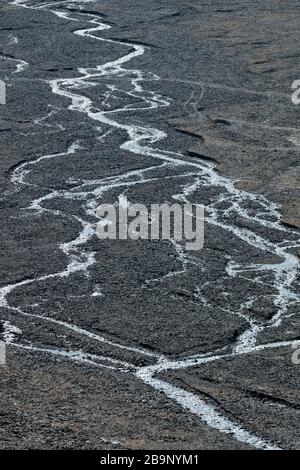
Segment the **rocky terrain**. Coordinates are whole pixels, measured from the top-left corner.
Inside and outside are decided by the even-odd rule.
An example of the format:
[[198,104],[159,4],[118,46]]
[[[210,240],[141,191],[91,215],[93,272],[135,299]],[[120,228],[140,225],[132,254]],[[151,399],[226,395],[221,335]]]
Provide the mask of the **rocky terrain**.
[[[7,343],[7,365],[0,368],[0,449],[299,449],[299,366],[292,361],[294,341],[300,340],[299,315],[300,296],[299,109],[291,100],[293,81],[299,79],[299,54],[300,6],[296,0],[225,0],[113,0],[45,2],[30,0],[0,1],[0,78],[7,86],[7,105],[0,105],[0,207],[2,226],[0,237],[0,338]],[[97,206],[103,203],[117,204],[119,196],[126,196],[131,204],[192,203],[205,205],[205,240],[203,250],[187,251],[183,242],[165,240],[101,240],[96,236]]]

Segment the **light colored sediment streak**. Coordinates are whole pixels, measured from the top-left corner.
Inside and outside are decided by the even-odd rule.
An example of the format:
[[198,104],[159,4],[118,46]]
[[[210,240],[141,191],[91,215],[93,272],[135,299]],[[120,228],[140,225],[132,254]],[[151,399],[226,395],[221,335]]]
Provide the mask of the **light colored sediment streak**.
[[132,371],[135,369],[133,365],[122,361],[115,360],[112,358],[92,354],[88,354],[81,351],[67,351],[59,349],[37,347],[30,345],[19,344],[12,341],[8,341],[8,344],[16,348],[22,349],[30,351],[48,354],[66,359],[82,364],[86,364],[108,369],[115,370],[122,372],[127,372]]
[[[171,101],[153,92],[144,90],[141,83],[145,80],[160,80],[158,76],[135,69],[124,68],[131,60],[140,57],[145,53],[146,47],[135,44],[128,44],[100,37],[98,33],[111,27],[99,20],[98,16],[79,12],[74,13],[58,10],[59,6],[69,2],[57,2],[31,6],[27,0],[14,0],[14,5],[35,9],[46,9],[62,19],[73,21],[81,19],[90,26],[73,32],[78,36],[130,48],[128,53],[113,61],[87,68],[78,68],[78,76],[66,79],[60,78],[48,81],[53,93],[70,100],[69,110],[82,113],[95,123],[100,139],[106,139],[115,129],[126,132],[127,140],[119,148],[135,154],[151,158],[152,164],[139,170],[133,170],[99,180],[84,180],[70,190],[53,190],[36,199],[32,200],[28,209],[38,213],[49,212],[60,217],[67,217],[63,212],[43,207],[45,202],[54,199],[72,199],[83,203],[86,214],[95,219],[95,224],[72,215],[73,219],[81,224],[82,230],[74,240],[61,244],[60,248],[69,262],[63,271],[5,286],[0,289],[0,306],[17,314],[44,321],[120,350],[124,349],[154,359],[156,364],[145,367],[137,367],[130,363],[116,360],[108,356],[99,356],[86,353],[25,344],[16,341],[15,335],[6,334],[6,341],[14,347],[57,356],[83,364],[109,368],[123,373],[130,372],[154,389],[164,392],[166,396],[213,428],[253,447],[273,450],[277,446],[257,436],[230,420],[211,404],[197,395],[157,378],[157,374],[169,370],[174,370],[240,356],[269,348],[289,347],[291,342],[280,342],[258,345],[258,334],[268,328],[277,328],[285,317],[290,306],[300,302],[300,298],[293,288],[299,269],[299,259],[288,251],[291,247],[299,245],[299,234],[280,225],[280,215],[277,206],[264,198],[235,188],[232,181],[219,175],[212,164],[187,160],[182,154],[157,148],[158,143],[167,136],[161,129],[123,123],[119,117],[123,111],[146,110],[169,106]],[[138,347],[122,344],[86,330],[74,324],[29,313],[20,307],[11,306],[9,300],[14,291],[23,286],[52,279],[68,277],[77,272],[86,273],[96,261],[94,252],[83,252],[82,247],[95,235],[96,209],[100,198],[113,188],[122,188],[154,181],[155,177],[146,175],[155,170],[182,166],[190,168],[190,172],[169,177],[188,176],[192,181],[185,185],[181,192],[173,195],[174,200],[187,202],[200,187],[217,187],[221,193],[207,208],[206,222],[223,230],[252,247],[280,258],[278,263],[270,264],[240,265],[231,260],[224,274],[228,278],[253,276],[248,282],[265,283],[259,277],[266,272],[272,274],[271,285],[277,292],[273,297],[276,313],[270,320],[264,323],[248,317],[244,310],[251,305],[251,301],[241,304],[239,310],[226,312],[243,318],[248,324],[248,328],[239,336],[229,352],[223,350],[210,352],[203,355],[193,355],[176,360],[169,359],[160,354]],[[144,107],[135,108],[128,106],[112,111],[105,111],[95,108],[93,101],[79,92],[83,88],[97,85],[96,79],[125,77],[132,87],[132,91],[124,90],[124,94],[133,98],[139,98],[145,103]],[[74,142],[65,153],[43,155],[34,161],[21,164],[13,173],[11,180],[16,188],[34,184],[28,182],[27,178],[32,168],[44,160],[59,159],[78,151],[80,144]],[[232,223],[232,213],[249,223],[292,237],[285,246],[257,233],[254,228],[246,229]],[[173,246],[183,269],[169,273],[161,278],[148,281],[163,283],[168,277],[183,275],[195,261],[182,245],[174,242]],[[209,306],[209,302],[199,287],[195,297]],[[253,203],[257,209],[255,217],[242,204]],[[109,84],[108,88],[110,95],[123,90]],[[230,208],[224,211],[218,207],[224,201],[230,202]],[[103,136],[99,124],[108,126],[109,130]],[[200,83],[204,86],[220,89],[220,85]],[[238,89],[246,93],[261,94],[252,90]],[[153,167],[153,158],[159,162]],[[192,85],[198,83],[181,80]],[[48,9],[55,5],[55,10]],[[231,91],[237,90],[226,86]]]
[[237,440],[256,448],[270,450],[280,450],[280,448],[265,440],[257,437],[225,417],[211,405],[196,395],[183,389],[149,375],[144,370],[140,370],[136,375],[147,384],[162,392],[164,392],[166,396],[182,406],[185,409],[199,417],[202,421],[212,428],[216,429],[225,434],[229,434]]
[[5,56],[7,55],[1,55],[0,53],[0,59],[5,60],[11,61],[12,62],[16,62],[15,69],[13,73],[19,73],[21,72],[29,66],[28,62],[18,59],[11,57]]

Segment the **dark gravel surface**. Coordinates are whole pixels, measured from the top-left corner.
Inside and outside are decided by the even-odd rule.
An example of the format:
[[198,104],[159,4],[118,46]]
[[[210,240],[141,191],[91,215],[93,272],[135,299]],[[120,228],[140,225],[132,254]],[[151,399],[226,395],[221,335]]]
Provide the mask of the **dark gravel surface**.
[[[0,239],[0,336],[7,344],[7,366],[0,368],[0,449],[244,449],[299,448],[299,365],[292,363],[294,341],[300,340],[299,315],[300,296],[299,109],[292,101],[292,83],[299,77],[299,52],[300,8],[296,0],[278,1],[118,0],[48,2],[18,0],[0,3],[0,79],[6,82],[7,104],[0,106],[0,213],[2,224]],[[183,242],[140,240],[99,240],[96,235],[96,207],[103,203],[117,203],[119,195],[137,204],[188,203],[205,204],[205,240],[203,249],[189,252]]]

